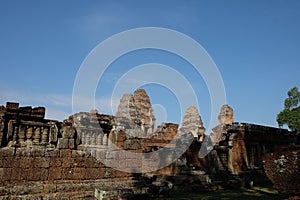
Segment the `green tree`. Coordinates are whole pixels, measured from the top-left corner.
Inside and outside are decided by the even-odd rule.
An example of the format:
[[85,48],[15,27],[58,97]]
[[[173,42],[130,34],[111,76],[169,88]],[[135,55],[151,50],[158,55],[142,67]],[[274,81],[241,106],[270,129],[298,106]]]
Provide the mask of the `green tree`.
[[300,92],[299,92],[297,87],[295,87],[288,91],[288,97],[284,102],[284,110],[281,111],[277,116],[277,122],[280,127],[284,126],[282,125],[286,125],[293,131],[300,131]]

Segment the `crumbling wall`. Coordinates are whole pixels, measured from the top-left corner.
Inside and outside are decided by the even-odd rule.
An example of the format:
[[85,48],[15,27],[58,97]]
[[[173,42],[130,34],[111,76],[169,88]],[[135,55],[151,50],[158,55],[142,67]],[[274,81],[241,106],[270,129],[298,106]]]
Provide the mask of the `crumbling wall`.
[[300,194],[299,185],[300,187],[300,152],[299,147],[295,148],[283,149],[278,149],[277,151],[272,153],[268,153],[263,156],[263,165],[265,172],[268,177],[279,191],[281,192],[293,194]]

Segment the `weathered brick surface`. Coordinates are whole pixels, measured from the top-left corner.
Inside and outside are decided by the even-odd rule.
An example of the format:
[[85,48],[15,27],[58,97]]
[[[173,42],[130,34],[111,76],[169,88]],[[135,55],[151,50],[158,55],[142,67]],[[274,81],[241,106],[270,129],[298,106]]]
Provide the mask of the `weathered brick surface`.
[[300,194],[299,186],[300,186],[300,149],[294,150],[290,149],[282,151],[278,150],[277,152],[271,153],[264,155],[263,160],[264,160],[263,165],[266,174],[280,192],[284,192],[292,194]]
[[32,161],[33,159],[26,157],[19,157],[19,160],[20,168],[25,169],[27,169],[31,167],[32,165]]
[[18,168],[20,163],[19,161],[19,159],[16,163],[14,157],[4,157],[2,160],[3,163],[3,167],[8,168],[6,167]]
[[62,178],[62,168],[60,167],[50,167],[49,170],[49,179],[50,181],[55,180],[61,180]]
[[62,159],[62,168],[71,168],[73,164],[74,159],[70,157],[65,157],[63,158]]
[[85,178],[94,179],[100,179],[104,177],[105,172],[105,168],[97,168],[91,167],[93,168],[86,168],[85,171]]
[[51,157],[50,162],[50,166],[54,168],[57,167],[62,167],[62,165],[63,159],[59,157]]
[[45,156],[48,157],[59,157],[60,153],[60,150],[58,149],[50,149],[45,151]]
[[2,170],[2,175],[0,180],[3,182],[11,180],[12,168],[0,168],[2,169],[1,172]]
[[45,150],[43,149],[35,148],[31,148],[30,151],[30,156],[33,157],[44,157],[45,155]]
[[19,181],[23,183],[34,181],[45,181],[68,180],[95,180],[104,178],[125,177],[131,176],[130,174],[114,171],[105,167],[106,166],[95,159],[96,158],[91,157],[89,153],[84,151],[67,149],[46,149],[36,148],[38,149],[18,148],[13,154],[12,148],[4,148],[0,149],[1,153],[0,166],[0,186],[3,186],[7,184],[15,184]]
[[1,157],[10,157],[15,155],[15,149],[14,148],[10,148],[6,147],[4,148],[0,148],[0,153]]
[[49,169],[41,168],[29,168],[28,171],[28,181],[43,181],[48,180],[49,173]]
[[63,158],[69,158],[73,156],[71,156],[72,154],[72,150],[70,149],[61,149],[60,152],[60,157]]

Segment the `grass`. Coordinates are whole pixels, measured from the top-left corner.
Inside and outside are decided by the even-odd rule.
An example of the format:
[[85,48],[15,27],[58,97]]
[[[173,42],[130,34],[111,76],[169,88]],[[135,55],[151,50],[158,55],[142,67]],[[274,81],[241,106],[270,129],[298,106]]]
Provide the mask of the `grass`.
[[222,199],[226,200],[237,199],[248,200],[253,199],[258,200],[262,199],[279,200],[288,198],[288,195],[284,194],[280,194],[277,190],[270,188],[259,187],[255,187],[251,189],[242,188],[238,189],[226,190],[204,191],[195,191],[191,192],[183,191],[179,189],[176,189],[171,192],[170,197],[163,197],[158,199],[171,200],[175,199],[188,200],[192,199],[203,200],[209,200]]

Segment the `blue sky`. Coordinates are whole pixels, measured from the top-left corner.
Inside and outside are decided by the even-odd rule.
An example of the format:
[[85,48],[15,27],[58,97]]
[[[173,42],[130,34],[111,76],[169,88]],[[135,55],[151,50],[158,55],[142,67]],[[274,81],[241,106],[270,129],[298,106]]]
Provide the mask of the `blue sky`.
[[[276,115],[283,108],[283,104],[287,91],[294,86],[300,87],[299,79],[300,51],[300,1],[296,0],[262,0],[241,1],[237,0],[183,1],[39,1],[29,0],[25,1],[0,0],[0,64],[1,68],[0,91],[0,105],[8,101],[19,101],[21,105],[47,106],[47,118],[57,118],[62,120],[72,113],[72,94],[75,78],[81,64],[92,49],[110,36],[129,29],[144,27],[161,27],[175,30],[184,33],[195,40],[204,47],[216,64],[222,76],[227,96],[227,103],[235,110],[235,121],[254,123],[273,126],[277,126]],[[175,55],[157,50],[145,50],[130,53],[115,61],[106,72],[98,86],[96,94],[98,110],[103,113],[111,113],[110,102],[111,93],[119,78],[134,66],[152,62],[161,63],[172,67],[181,73],[190,81],[194,88],[199,101],[199,109],[205,126],[209,125],[211,103],[209,94],[203,79],[197,75],[189,63]],[[159,114],[164,106],[166,113],[156,117],[172,122],[179,123],[181,117],[177,98],[166,88],[156,85],[145,85],[146,89]]]

